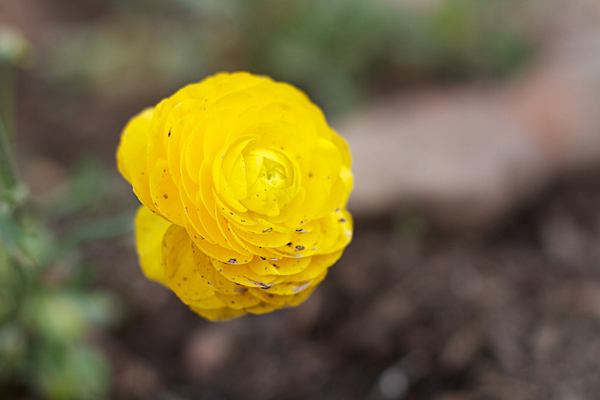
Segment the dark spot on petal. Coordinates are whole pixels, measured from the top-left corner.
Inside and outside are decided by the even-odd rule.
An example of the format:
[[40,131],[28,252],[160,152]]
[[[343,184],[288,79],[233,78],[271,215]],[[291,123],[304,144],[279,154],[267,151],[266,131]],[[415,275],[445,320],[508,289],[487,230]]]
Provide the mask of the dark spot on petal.
[[166,194],[165,194],[162,196],[166,199],[168,199],[168,195]]
[[295,247],[295,251],[301,251],[305,249],[305,247],[300,245],[299,245]]

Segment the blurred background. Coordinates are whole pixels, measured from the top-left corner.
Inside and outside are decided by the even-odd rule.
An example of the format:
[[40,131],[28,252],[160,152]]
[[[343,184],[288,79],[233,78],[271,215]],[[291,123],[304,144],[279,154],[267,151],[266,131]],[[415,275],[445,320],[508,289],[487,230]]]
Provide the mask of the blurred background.
[[[600,392],[600,2],[585,0],[0,0],[0,117],[6,136],[13,136],[20,183],[4,176],[0,202],[0,399],[156,399],[179,400],[278,399],[595,400]],[[349,204],[357,222],[354,240],[319,289],[301,307],[215,324],[204,321],[186,308],[171,292],[145,279],[137,266],[131,222],[138,203],[128,184],[116,172],[114,155],[122,127],[132,115],[190,83],[222,70],[246,70],[289,82],[306,91],[324,110],[331,124],[349,141],[354,158],[355,188]],[[12,165],[11,152],[0,147],[0,166]]]

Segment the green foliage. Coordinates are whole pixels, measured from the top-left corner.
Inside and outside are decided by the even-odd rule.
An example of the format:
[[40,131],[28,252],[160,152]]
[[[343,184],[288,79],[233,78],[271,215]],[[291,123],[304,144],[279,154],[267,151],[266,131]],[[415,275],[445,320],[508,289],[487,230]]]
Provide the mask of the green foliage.
[[72,399],[91,400],[104,398],[109,388],[110,376],[110,368],[107,362],[100,353],[84,345],[79,344],[53,348],[45,348],[33,355],[36,366],[32,379],[38,392],[53,400],[67,400]]
[[92,159],[85,159],[78,167],[69,181],[66,189],[59,200],[56,205],[60,215],[66,215],[81,211],[83,209],[94,208],[100,204],[105,196],[107,188],[98,183],[104,182],[103,177],[103,169],[99,162]]
[[433,51],[439,58],[439,63],[464,75],[475,74],[482,71],[489,75],[499,75],[512,71],[525,60],[530,49],[528,45],[515,27],[510,25],[511,19],[510,15],[514,14],[518,1],[501,2],[496,0],[448,0],[443,2],[441,7],[431,14],[428,19],[429,33],[432,38]]
[[0,26],[0,64],[11,64],[21,66],[21,67],[31,65],[34,58],[34,54],[32,46],[22,33],[17,30],[7,26]]
[[148,77],[152,77],[154,89],[163,94],[220,70],[244,70],[267,74],[305,89],[328,113],[346,111],[359,104],[372,93],[373,89],[414,82],[415,78],[431,80],[446,78],[498,77],[511,72],[526,60],[532,48],[517,20],[519,0],[444,0],[439,6],[423,7],[393,6],[367,0],[113,0],[114,12],[96,24],[64,27],[54,50],[52,67],[46,77],[55,82],[76,83],[80,89],[94,91],[114,102],[129,94],[147,91]]
[[64,273],[64,266],[68,261],[68,254],[61,250],[65,247],[38,223],[37,229],[31,231],[33,224],[21,215],[24,210],[13,210],[12,214],[6,214],[0,217],[0,293],[0,391],[22,384],[42,398],[62,400],[104,399],[110,387],[110,369],[107,361],[101,353],[86,344],[87,336],[93,326],[105,326],[111,322],[113,313],[110,298],[99,292],[89,292],[77,284],[73,268],[58,282],[49,278],[59,270]]
[[[0,157],[5,157],[0,164],[0,287],[0,392],[3,399],[11,394],[24,392],[42,399],[57,400],[98,400],[106,398],[111,386],[111,368],[105,356],[87,341],[93,329],[109,326],[114,319],[114,305],[111,297],[97,290],[89,290],[89,268],[86,268],[80,247],[84,242],[114,237],[131,231],[132,213],[95,221],[90,215],[108,197],[102,169],[92,162],[83,163],[55,200],[46,204],[33,204],[24,185],[19,179],[14,160],[12,141],[8,132],[3,129],[0,117]],[[13,72],[10,65],[0,59],[0,75]],[[62,233],[49,228],[59,222],[62,227]]]

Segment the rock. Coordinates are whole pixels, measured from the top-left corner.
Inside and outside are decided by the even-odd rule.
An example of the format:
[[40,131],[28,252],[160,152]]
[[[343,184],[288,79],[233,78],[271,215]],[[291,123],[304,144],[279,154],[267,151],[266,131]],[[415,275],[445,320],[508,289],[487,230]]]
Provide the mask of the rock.
[[531,135],[537,145],[549,160],[555,172],[563,173],[600,164],[600,112],[600,95],[600,30],[593,30],[585,33],[578,33],[562,39],[547,47],[534,66],[514,82],[506,101],[512,114],[517,117],[526,132]]
[[559,41],[543,50],[537,62],[516,79],[498,87],[441,89],[405,94],[377,104],[370,110],[354,114],[332,124],[349,142],[354,159],[355,187],[348,206],[359,217],[393,213],[402,206],[419,204],[439,226],[454,229],[480,227],[498,220],[517,205],[539,193],[552,178],[600,165],[600,44],[600,30],[578,33]]
[[505,210],[535,191],[535,183],[542,181],[547,170],[545,158],[530,135],[507,114],[501,97],[493,93],[476,90],[455,90],[449,92],[443,91],[412,96],[410,100],[404,97],[380,105],[374,109],[335,124],[338,131],[348,139],[354,158],[355,188],[349,203],[351,210],[359,216],[391,212],[401,204],[419,204],[425,207],[442,226],[466,227],[487,222],[502,214]]

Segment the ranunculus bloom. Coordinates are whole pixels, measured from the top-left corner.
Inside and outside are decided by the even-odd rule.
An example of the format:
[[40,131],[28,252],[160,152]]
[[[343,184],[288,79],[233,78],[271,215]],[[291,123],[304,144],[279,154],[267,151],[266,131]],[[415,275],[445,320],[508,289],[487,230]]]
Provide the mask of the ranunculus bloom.
[[326,276],[328,268],[337,261],[352,235],[352,219],[345,206],[352,187],[351,158],[346,142],[327,125],[324,115],[301,91],[286,83],[274,82],[271,78],[242,73],[222,73],[185,87],[153,108],[146,109],[132,119],[124,129],[117,153],[119,171],[130,182],[142,205],[136,217],[137,245],[142,269],[149,278],[163,283],[196,313],[210,320],[225,320],[248,312],[258,314],[301,303]]

